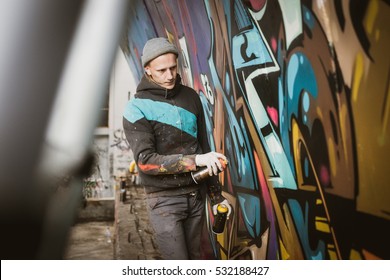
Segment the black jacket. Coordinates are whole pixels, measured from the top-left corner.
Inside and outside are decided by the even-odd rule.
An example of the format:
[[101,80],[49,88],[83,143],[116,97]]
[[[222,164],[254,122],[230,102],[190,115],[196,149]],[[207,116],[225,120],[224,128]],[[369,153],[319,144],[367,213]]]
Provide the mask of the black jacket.
[[[210,148],[207,137],[202,104],[198,95],[194,90],[181,84],[181,78],[177,74],[176,85],[171,91],[158,85],[144,75],[137,88],[136,95],[128,103],[125,109],[123,123],[125,134],[132,150],[138,167],[141,184],[145,186],[146,193],[150,196],[164,196],[189,193],[201,187],[193,181],[190,172],[196,170],[195,155],[209,152]],[[205,182],[209,187],[209,193],[219,202],[220,186],[216,175]]]

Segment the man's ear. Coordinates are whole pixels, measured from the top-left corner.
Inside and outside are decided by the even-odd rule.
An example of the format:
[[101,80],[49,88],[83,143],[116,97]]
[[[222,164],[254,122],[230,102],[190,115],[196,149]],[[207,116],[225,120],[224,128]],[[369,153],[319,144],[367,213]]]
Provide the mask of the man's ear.
[[145,72],[148,74],[146,75],[151,75],[151,72],[149,67],[145,67]]

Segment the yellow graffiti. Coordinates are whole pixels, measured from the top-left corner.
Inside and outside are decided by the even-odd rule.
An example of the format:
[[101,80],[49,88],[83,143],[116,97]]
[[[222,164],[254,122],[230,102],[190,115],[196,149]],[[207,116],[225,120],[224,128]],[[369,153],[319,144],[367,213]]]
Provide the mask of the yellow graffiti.
[[315,216],[315,224],[316,230],[320,231],[321,232],[330,233],[330,228],[328,223],[327,222],[326,218],[317,216],[316,218]]
[[364,25],[366,29],[367,33],[372,34],[374,27],[375,21],[378,15],[379,6],[378,1],[379,0],[373,0],[368,3],[370,3],[368,8],[364,22]]
[[358,94],[362,77],[363,77],[364,67],[364,60],[363,55],[359,52],[356,56],[354,68],[353,80],[352,93],[352,102],[356,103],[358,98]]
[[329,137],[327,141],[328,148],[329,154],[329,161],[330,169],[332,176],[336,176],[337,170],[337,157],[334,145],[334,143],[331,137]]
[[[334,230],[330,223],[331,220],[324,196],[323,190],[318,178],[318,174],[314,171],[315,169],[312,160],[308,153],[309,164],[314,172],[313,173],[316,182],[315,186],[320,198],[321,202],[320,204],[317,198],[316,203],[318,205],[322,205],[323,209],[325,212],[325,217],[321,218],[316,216],[316,229],[320,231],[329,233],[334,243],[328,243],[328,252],[329,250],[329,244],[332,244],[334,247],[334,251],[335,257],[332,253],[328,254],[335,259],[340,259],[341,255]],[[300,151],[304,149],[307,150],[306,144],[303,138],[297,122],[295,119],[292,119],[292,133],[293,145],[294,157],[295,165],[297,169],[297,181],[299,188],[302,188],[305,184],[299,162],[301,162],[301,153]],[[327,224],[324,223],[325,220]]]
[[[386,141],[387,130],[389,126],[390,112],[390,98],[386,98],[386,104],[385,104],[382,129],[381,133],[379,137],[378,141],[381,146],[385,146],[384,145]],[[389,84],[388,82],[387,93],[387,97],[390,97],[390,89]]]

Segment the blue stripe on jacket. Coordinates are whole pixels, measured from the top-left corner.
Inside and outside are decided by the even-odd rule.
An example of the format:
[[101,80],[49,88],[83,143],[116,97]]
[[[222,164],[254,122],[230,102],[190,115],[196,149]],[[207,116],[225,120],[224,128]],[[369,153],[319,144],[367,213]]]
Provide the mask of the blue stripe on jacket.
[[[133,98],[127,105],[124,112],[124,116],[129,122],[134,123],[139,120],[145,117],[148,121],[155,121],[167,124],[177,128],[189,134],[194,137],[197,137],[197,122],[196,115],[180,107],[175,106],[168,103],[150,100],[151,99],[145,99]],[[179,113],[180,119],[177,118]]]

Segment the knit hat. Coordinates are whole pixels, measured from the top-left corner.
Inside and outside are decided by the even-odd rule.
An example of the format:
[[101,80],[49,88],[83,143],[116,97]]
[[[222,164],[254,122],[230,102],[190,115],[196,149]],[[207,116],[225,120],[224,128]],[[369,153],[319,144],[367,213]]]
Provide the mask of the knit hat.
[[167,38],[160,37],[158,38],[154,38],[147,41],[143,49],[143,52],[141,58],[142,64],[144,68],[148,62],[149,62],[154,59],[161,55],[168,53],[172,53],[176,54],[177,57],[178,55],[178,51],[175,45],[169,42]]

